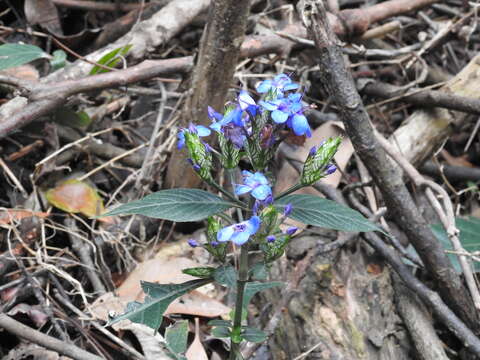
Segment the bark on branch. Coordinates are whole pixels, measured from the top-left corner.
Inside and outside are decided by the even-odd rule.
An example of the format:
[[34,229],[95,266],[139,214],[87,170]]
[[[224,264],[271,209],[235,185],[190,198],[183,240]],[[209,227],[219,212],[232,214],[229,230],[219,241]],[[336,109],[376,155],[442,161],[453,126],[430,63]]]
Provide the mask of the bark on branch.
[[376,139],[370,121],[369,116],[355,87],[352,77],[347,68],[340,48],[328,22],[322,2],[310,3],[311,7],[305,18],[311,35],[318,49],[318,59],[322,81],[339,110],[347,132],[358,154],[367,167],[375,182],[381,191],[389,211],[400,227],[405,233],[419,254],[431,276],[435,279],[442,297],[460,318],[474,330],[478,330],[478,316],[473,304],[472,300],[439,243],[421,215],[399,174],[399,169],[392,164]]

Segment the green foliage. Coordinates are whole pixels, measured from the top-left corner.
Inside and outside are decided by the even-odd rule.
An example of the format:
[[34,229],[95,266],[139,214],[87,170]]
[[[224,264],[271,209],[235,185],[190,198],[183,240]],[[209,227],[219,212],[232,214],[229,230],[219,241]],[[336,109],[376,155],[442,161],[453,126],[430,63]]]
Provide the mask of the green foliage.
[[141,282],[142,288],[146,295],[145,302],[141,303],[136,301],[128,303],[125,313],[111,320],[108,324],[111,325],[119,321],[127,319],[133,322],[143,324],[152,328],[157,331],[162,322],[163,314],[171,302],[190,291],[209,283],[212,280],[194,280],[179,284],[159,284],[147,282]]
[[255,294],[261,291],[275,287],[284,286],[284,284],[285,283],[276,281],[277,282],[249,282],[246,284],[243,301],[243,307],[246,308]]
[[187,351],[188,329],[188,320],[183,320],[177,322],[166,329],[165,335],[165,339],[167,348],[171,353],[172,357],[177,360],[182,360],[186,358],[182,355]]
[[216,268],[212,267],[196,267],[192,268],[182,269],[182,273],[190,275],[195,277],[202,278],[206,279],[213,278]]
[[[102,58],[97,61],[97,64],[103,65],[107,67],[114,68],[121,60],[121,56],[125,56],[131,48],[133,46],[130,44],[125,46],[117,48],[103,56]],[[89,75],[93,75],[103,73],[111,71],[101,67],[97,65],[95,65],[90,72]]]
[[185,222],[198,221],[206,218],[209,216],[226,210],[235,205],[215,195],[202,190],[194,189],[167,189],[151,194],[142,199],[122,205],[103,216],[108,216],[121,214],[128,215],[136,214],[178,222]]
[[51,71],[55,71],[59,69],[64,67],[66,65],[66,61],[67,55],[63,50],[56,50],[51,54],[53,54],[53,58],[50,62],[51,66]]
[[273,204],[282,211],[289,202],[293,207],[292,211],[289,217],[302,223],[336,230],[352,232],[364,232],[378,230],[380,229],[365,218],[358,212],[350,208],[329,200],[315,196],[302,194],[292,194],[284,197]]
[[54,113],[54,121],[58,123],[69,127],[82,129],[86,129],[90,125],[92,121],[88,114],[83,111],[79,112],[76,112],[67,107],[59,107]]
[[237,277],[237,273],[235,269],[231,266],[221,266],[216,269],[216,270],[214,274],[214,278],[216,282],[229,288],[235,288],[236,286]]
[[228,320],[213,319],[215,320],[210,320],[207,324],[207,325],[212,326],[219,326],[230,327],[232,326],[232,322]]
[[275,241],[271,243],[267,242],[268,241],[263,242],[260,246],[263,253],[264,257],[266,263],[270,263],[278,259],[283,255],[287,245],[290,243],[291,238],[292,237],[286,234],[281,235],[277,236]]
[[245,340],[250,342],[259,343],[263,342],[267,339],[267,335],[262,331],[258,329],[251,327],[246,326],[242,327],[241,337]]
[[27,44],[12,44],[8,44],[0,45],[0,70],[2,70],[22,65],[30,62],[37,59],[44,58],[50,58],[50,55],[45,52],[40,48],[36,46]]
[[231,336],[231,332],[230,328],[222,326],[219,326],[212,329],[211,333],[214,337],[221,338],[228,338]]
[[250,267],[249,272],[251,279],[256,280],[266,280],[268,276],[267,268],[265,264],[266,263],[261,262],[260,263],[256,263],[252,266]]
[[[456,225],[460,232],[459,238],[463,248],[467,251],[470,252],[480,251],[480,219],[473,217],[468,217],[467,219],[461,218],[455,218]],[[453,251],[453,248],[446,232],[440,224],[431,225],[432,230],[441,243],[445,250]],[[447,255],[452,263],[457,272],[461,273],[462,271],[457,254],[447,253]],[[475,272],[480,272],[480,262],[474,261],[473,263]]]

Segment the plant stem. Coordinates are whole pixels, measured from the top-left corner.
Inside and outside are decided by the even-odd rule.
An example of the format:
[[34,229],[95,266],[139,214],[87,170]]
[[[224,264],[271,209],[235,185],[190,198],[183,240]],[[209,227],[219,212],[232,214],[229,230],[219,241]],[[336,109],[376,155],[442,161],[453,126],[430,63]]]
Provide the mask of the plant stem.
[[[235,307],[235,312],[233,326],[232,331],[232,335],[230,355],[229,360],[235,360],[237,359],[236,355],[240,350],[241,337],[240,339],[243,308],[243,303],[245,287],[248,280],[248,244],[244,244],[241,248],[238,277],[237,284],[237,293]],[[236,337],[239,339],[234,339]]]
[[212,186],[233,202],[239,207],[243,209],[248,210],[247,208],[247,204],[239,200],[232,194],[223,188],[218,184],[214,181],[209,181],[208,184]]
[[283,192],[279,195],[275,197],[275,200],[278,200],[306,186],[299,183],[294,185],[285,191]]

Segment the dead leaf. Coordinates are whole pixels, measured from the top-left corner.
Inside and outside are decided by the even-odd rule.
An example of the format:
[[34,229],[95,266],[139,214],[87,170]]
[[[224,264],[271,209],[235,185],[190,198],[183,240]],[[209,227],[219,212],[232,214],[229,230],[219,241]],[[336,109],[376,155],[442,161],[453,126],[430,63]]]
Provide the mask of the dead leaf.
[[24,6],[24,10],[27,20],[30,25],[39,25],[43,28],[47,30],[54,35],[63,35],[63,30],[62,30],[59,16],[57,8],[51,0],[26,0]]
[[185,355],[187,359],[188,360],[208,360],[208,357],[204,348],[200,340],[199,318],[195,317],[195,336],[194,340],[190,346],[189,347]]
[[[172,283],[176,284],[192,280],[192,277],[181,272],[182,269],[190,267],[196,267],[200,265],[189,258],[180,257],[168,260],[164,260],[160,258],[151,259],[139,264],[136,268],[116,291],[117,296],[112,293],[108,293],[101,296],[95,300],[91,307],[92,314],[98,319],[107,320],[109,312],[113,311],[118,314],[124,313],[127,303],[133,301],[143,301],[145,296],[140,285],[140,280],[145,281],[163,284],[167,284]],[[229,313],[232,310],[219,301],[212,298],[196,290],[194,290],[171,303],[169,307],[165,310],[165,315],[170,314],[184,314],[200,316],[212,318],[224,315]],[[112,325],[116,330],[124,328],[128,322],[123,321]]]
[[8,315],[13,316],[19,313],[27,315],[33,322],[37,327],[37,328],[41,328],[48,320],[48,315],[44,313],[40,305],[31,305],[24,303],[20,303],[12,308],[8,313]]
[[11,76],[25,80],[38,81],[39,77],[39,73],[37,69],[33,66],[28,64],[24,65],[18,66],[11,68],[10,68],[0,71],[0,74]]
[[456,157],[450,154],[447,150],[443,149],[441,152],[442,156],[449,165],[458,166],[469,167],[471,168],[475,166],[472,163],[467,160],[468,159],[468,155],[466,154]]
[[171,360],[171,357],[167,354],[165,350],[164,339],[158,332],[154,333],[151,328],[147,327],[146,325],[135,323],[130,323],[121,330],[127,330],[132,332],[135,336],[139,342],[146,359],[165,360]]
[[47,217],[50,213],[42,212],[35,212],[30,210],[10,209],[0,209],[0,225],[10,224],[10,223],[22,220],[22,219],[34,216],[43,218]]
[[104,211],[103,201],[94,188],[86,183],[75,179],[70,179],[61,183],[54,188],[47,191],[46,193],[46,197],[50,204],[66,212],[73,213],[81,213],[89,217],[93,217],[102,214]]
[[383,269],[380,265],[372,263],[369,263],[367,266],[367,272],[374,275],[378,275],[382,273]]

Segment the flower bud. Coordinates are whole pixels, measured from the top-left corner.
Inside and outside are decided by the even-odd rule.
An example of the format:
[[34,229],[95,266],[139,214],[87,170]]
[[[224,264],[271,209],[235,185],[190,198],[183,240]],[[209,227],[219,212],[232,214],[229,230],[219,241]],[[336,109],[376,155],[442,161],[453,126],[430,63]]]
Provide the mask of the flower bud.
[[341,143],[341,137],[337,137],[335,138],[331,138],[325,141],[319,147],[312,147],[306,160],[303,169],[300,181],[301,185],[307,186],[312,185],[322,178],[334,172],[337,168],[331,162]]
[[270,235],[266,237],[267,242],[270,243],[275,242],[276,238],[274,235]]
[[200,139],[196,131],[184,131],[185,141],[186,146],[188,151],[189,158],[189,162],[192,164],[193,168],[202,179],[208,182],[212,180],[211,172],[212,164],[212,155],[205,145]]
[[189,245],[193,248],[197,247],[199,245],[197,241],[194,239],[190,239],[187,241]]
[[283,212],[283,216],[288,217],[292,211],[293,209],[293,207],[291,203],[288,203],[285,207]]
[[207,229],[206,233],[207,237],[207,242],[204,247],[211,255],[221,262],[224,262],[226,258],[227,248],[227,243],[221,243],[217,241],[217,233],[221,228],[221,223],[212,216],[207,219]]
[[269,241],[268,236],[265,242],[260,245],[260,249],[262,250],[266,264],[270,263],[280,258],[283,254],[287,245],[288,245],[291,239],[290,235],[280,235],[282,236],[275,237],[275,241]]

